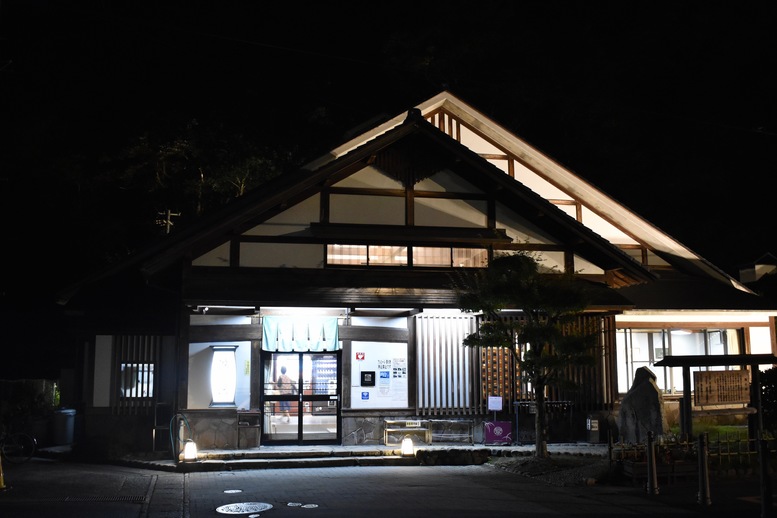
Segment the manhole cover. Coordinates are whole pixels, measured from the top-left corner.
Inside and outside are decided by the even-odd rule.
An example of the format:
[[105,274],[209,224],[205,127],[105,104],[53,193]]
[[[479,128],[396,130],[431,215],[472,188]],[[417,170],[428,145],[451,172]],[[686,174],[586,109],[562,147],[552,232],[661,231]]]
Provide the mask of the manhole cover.
[[223,514],[246,514],[255,513],[268,510],[273,507],[271,504],[258,502],[246,502],[242,503],[237,503],[229,504],[216,508],[216,512]]
[[229,490],[225,490],[224,493],[241,493],[242,491],[243,490],[235,489],[227,489]]

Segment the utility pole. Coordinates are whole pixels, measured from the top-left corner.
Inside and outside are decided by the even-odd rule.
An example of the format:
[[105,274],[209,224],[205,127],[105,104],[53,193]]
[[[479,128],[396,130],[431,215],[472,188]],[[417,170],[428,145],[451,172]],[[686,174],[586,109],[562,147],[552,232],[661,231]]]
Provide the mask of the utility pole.
[[164,217],[164,219],[157,219],[156,224],[164,227],[166,235],[170,233],[171,229],[174,224],[171,217],[176,217],[181,216],[181,213],[173,213],[169,208],[164,212],[160,212],[157,214]]

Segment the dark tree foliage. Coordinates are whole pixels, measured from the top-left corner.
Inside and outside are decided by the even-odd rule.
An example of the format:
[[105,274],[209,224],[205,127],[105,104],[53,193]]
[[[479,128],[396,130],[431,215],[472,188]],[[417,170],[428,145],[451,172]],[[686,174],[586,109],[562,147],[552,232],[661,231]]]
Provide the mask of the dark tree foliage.
[[[483,319],[478,331],[465,338],[464,345],[471,347],[500,347],[510,350],[514,357],[521,376],[531,384],[537,408],[535,419],[535,456],[547,457],[547,421],[545,405],[546,388],[550,386],[571,386],[571,382],[562,375],[571,366],[593,365],[597,334],[585,334],[566,325],[585,310],[590,300],[588,284],[575,278],[574,274],[543,273],[538,262],[528,254],[516,253],[495,258],[486,269],[461,273],[455,280],[460,310],[482,313]],[[500,311],[507,309],[521,310],[525,319],[501,319]]]

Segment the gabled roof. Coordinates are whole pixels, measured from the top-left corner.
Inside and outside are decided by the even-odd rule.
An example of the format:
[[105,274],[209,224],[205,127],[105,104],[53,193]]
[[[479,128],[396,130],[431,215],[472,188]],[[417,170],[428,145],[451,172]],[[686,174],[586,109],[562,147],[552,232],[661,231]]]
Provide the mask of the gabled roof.
[[[556,206],[426,120],[428,114],[443,109],[457,117],[492,141],[520,157],[539,174],[589,207],[619,222],[676,263],[686,262],[711,281],[729,289],[741,287],[733,279],[590,185],[447,92],[443,92],[408,112],[350,141],[294,173],[281,175],[192,225],[133,255],[123,262],[90,277],[62,293],[60,302],[64,303],[84,285],[110,276],[124,269],[131,269],[148,278],[163,275],[171,266],[180,265],[237,236],[252,226],[317,193],[372,161],[398,151],[408,156],[420,149],[428,167],[445,167],[512,208],[527,219],[574,248],[576,253],[621,277],[623,285],[648,282],[639,292],[644,302],[657,278],[653,273],[607,240],[566,214]],[[335,225],[315,225],[315,231],[323,234],[343,231]]]

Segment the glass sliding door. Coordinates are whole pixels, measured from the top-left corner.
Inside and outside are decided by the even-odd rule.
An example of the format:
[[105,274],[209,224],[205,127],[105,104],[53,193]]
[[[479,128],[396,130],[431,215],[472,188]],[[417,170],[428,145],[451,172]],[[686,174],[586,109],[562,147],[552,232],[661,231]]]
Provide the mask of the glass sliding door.
[[263,418],[262,443],[267,444],[334,444],[340,442],[339,419],[340,414],[339,363],[340,353],[276,353],[268,354],[263,362],[263,395]]

